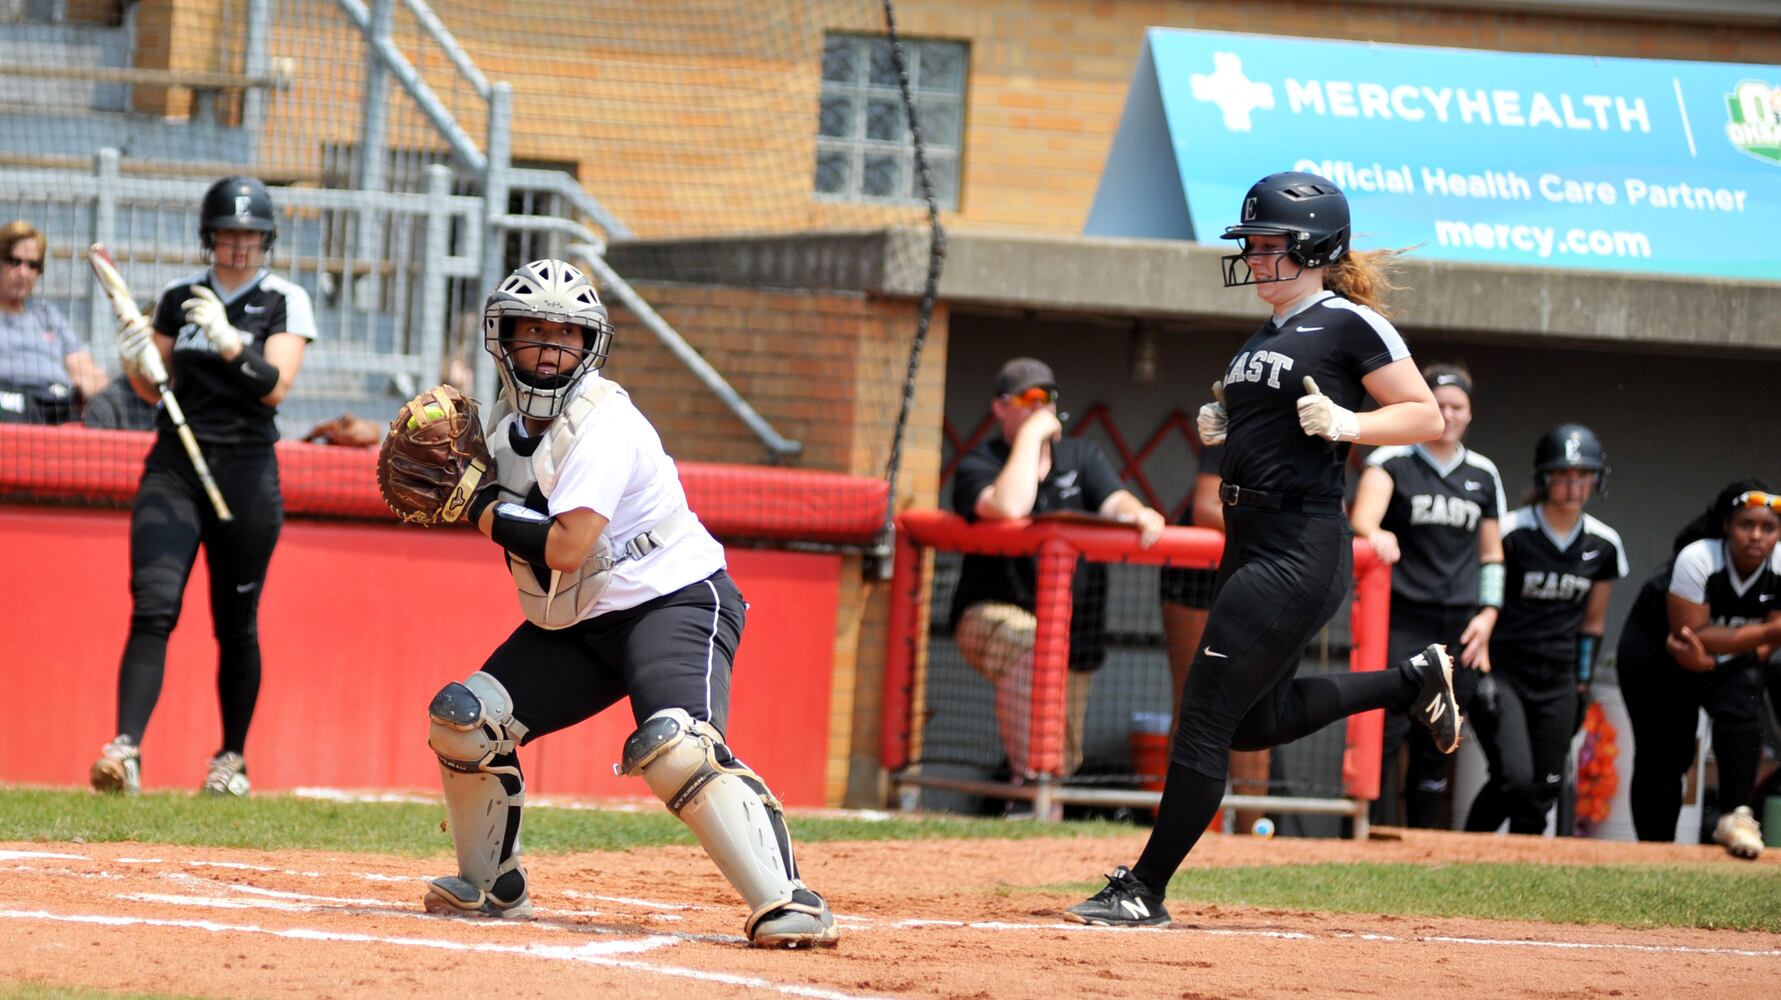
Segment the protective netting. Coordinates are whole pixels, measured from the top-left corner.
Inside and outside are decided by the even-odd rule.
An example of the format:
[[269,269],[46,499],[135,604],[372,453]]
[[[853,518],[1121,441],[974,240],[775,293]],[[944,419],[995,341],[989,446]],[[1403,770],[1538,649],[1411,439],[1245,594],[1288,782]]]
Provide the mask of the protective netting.
[[[167,283],[207,265],[196,234],[199,198],[217,177],[251,173],[270,184],[280,229],[269,266],[311,295],[320,333],[277,420],[287,442],[346,412],[381,424],[413,392],[446,379],[486,402],[497,392],[478,321],[483,297],[515,265],[553,255],[587,268],[612,310],[617,334],[607,374],[625,384],[677,458],[696,461],[783,465],[883,479],[905,391],[904,372],[922,316],[917,300],[874,297],[868,284],[832,276],[929,268],[927,187],[941,209],[955,206],[968,47],[942,38],[892,38],[890,5],[863,1],[532,5],[409,0],[95,0],[55,3],[0,4],[0,221],[23,219],[42,234],[44,269],[29,297],[66,315],[75,343],[107,378],[119,372],[111,312],[81,257],[89,243],[104,241],[143,306]],[[6,420],[79,421],[88,385],[69,368],[72,397],[59,407],[29,405]],[[79,482],[78,449],[59,452],[32,455],[37,477]],[[759,261],[775,253],[813,257],[800,282],[777,270],[769,292]],[[817,241],[810,234],[863,234],[908,225],[916,238]],[[12,391],[44,374],[0,359],[0,377]],[[923,185],[909,105],[918,113],[930,184]],[[738,475],[736,489],[768,491],[771,485]]]

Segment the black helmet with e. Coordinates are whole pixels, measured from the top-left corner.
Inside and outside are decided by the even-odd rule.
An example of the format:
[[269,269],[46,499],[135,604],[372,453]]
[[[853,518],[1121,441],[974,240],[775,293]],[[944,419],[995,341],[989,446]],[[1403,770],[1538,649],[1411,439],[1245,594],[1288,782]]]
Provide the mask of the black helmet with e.
[[[1281,172],[1262,178],[1250,188],[1243,202],[1241,221],[1225,229],[1222,239],[1246,241],[1255,236],[1279,236],[1286,240],[1284,255],[1300,265],[1300,270],[1331,266],[1348,254],[1351,230],[1350,211],[1346,197],[1331,180],[1306,172]],[[1224,283],[1227,287],[1293,279],[1298,274],[1280,274],[1277,268],[1273,279],[1257,279],[1246,263],[1246,252],[1224,257]]]
[[276,238],[277,225],[272,200],[266,186],[257,178],[246,176],[231,176],[220,179],[208,189],[201,202],[199,234],[202,246],[207,250],[214,250],[216,232],[220,230],[235,230],[263,233],[262,249],[269,249]]
[[1541,437],[1536,445],[1534,458],[1536,486],[1542,498],[1546,495],[1551,472],[1563,469],[1581,469],[1595,472],[1595,494],[1605,495],[1609,470],[1605,449],[1599,436],[1587,426],[1575,423],[1565,423],[1553,428]]

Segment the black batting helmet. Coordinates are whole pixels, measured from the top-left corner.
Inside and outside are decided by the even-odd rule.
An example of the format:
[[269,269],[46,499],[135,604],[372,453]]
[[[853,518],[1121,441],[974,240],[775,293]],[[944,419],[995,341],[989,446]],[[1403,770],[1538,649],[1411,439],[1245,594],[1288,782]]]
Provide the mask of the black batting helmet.
[[276,237],[277,226],[272,201],[267,188],[259,179],[247,176],[230,176],[219,180],[208,189],[201,202],[199,234],[204,249],[214,249],[214,235],[217,230],[242,230],[263,233],[263,248],[270,248]]
[[[1223,239],[1241,240],[1260,235],[1282,236],[1288,241],[1285,255],[1306,269],[1332,265],[1348,254],[1351,229],[1350,211],[1346,197],[1334,183],[1319,175],[1303,172],[1281,172],[1262,178],[1249,189],[1243,204],[1240,223],[1226,228]],[[1224,257],[1226,287],[1256,283],[1252,273],[1238,280],[1235,265],[1244,258],[1240,254]],[[1275,280],[1290,280],[1294,275]]]
[[1596,472],[1595,490],[1598,495],[1604,495],[1609,468],[1604,447],[1598,435],[1586,426],[1574,423],[1566,423],[1557,426],[1542,436],[1536,444],[1534,462],[1536,472],[1535,481],[1541,495],[1545,496],[1550,472],[1561,469],[1582,469]]

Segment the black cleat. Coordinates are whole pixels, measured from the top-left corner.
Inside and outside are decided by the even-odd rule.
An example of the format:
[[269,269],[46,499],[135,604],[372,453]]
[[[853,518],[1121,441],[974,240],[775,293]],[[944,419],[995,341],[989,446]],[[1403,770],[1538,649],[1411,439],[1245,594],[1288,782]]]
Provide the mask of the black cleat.
[[1445,646],[1441,644],[1433,644],[1405,660],[1402,668],[1419,689],[1407,713],[1413,720],[1428,730],[1436,747],[1444,754],[1452,754],[1460,744],[1462,720],[1452,678],[1453,666]]
[[512,886],[502,887],[498,880],[496,889],[518,890],[510,898],[501,898],[490,892],[485,892],[469,881],[457,876],[448,876],[432,880],[423,899],[424,908],[431,913],[459,916],[488,917],[500,919],[530,919],[534,914],[523,876]]
[[1173,921],[1163,904],[1163,897],[1136,878],[1127,868],[1120,866],[1107,876],[1108,885],[1089,899],[1065,910],[1064,915],[1066,919],[1090,925],[1109,926],[1167,926]]

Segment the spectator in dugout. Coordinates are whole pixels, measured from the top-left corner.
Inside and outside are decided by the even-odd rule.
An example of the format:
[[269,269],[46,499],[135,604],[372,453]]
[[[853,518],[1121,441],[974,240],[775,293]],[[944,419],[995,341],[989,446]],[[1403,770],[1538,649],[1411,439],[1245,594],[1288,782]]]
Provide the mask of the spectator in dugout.
[[[996,377],[990,406],[1001,432],[962,457],[955,475],[953,508],[969,522],[1016,519],[1063,511],[1094,513],[1137,525],[1142,547],[1156,542],[1167,520],[1127,491],[1103,451],[1094,442],[1064,436],[1057,411],[1058,385],[1050,367],[1038,359],[1019,357],[1006,362]],[[1031,765],[1029,727],[1037,601],[1035,560],[1031,556],[1007,557],[966,555],[951,609],[952,633],[967,664],[996,687],[996,716],[1013,781],[1020,783],[1037,776]],[[1073,774],[1083,761],[1083,726],[1093,675],[1105,659],[1106,570],[1100,565],[1079,561],[1073,576],[1063,775]]]
[[52,304],[32,297],[45,266],[49,246],[41,231],[21,219],[0,227],[0,422],[58,424],[79,418],[80,401],[93,398],[105,387],[106,377],[77,337],[65,316]]

